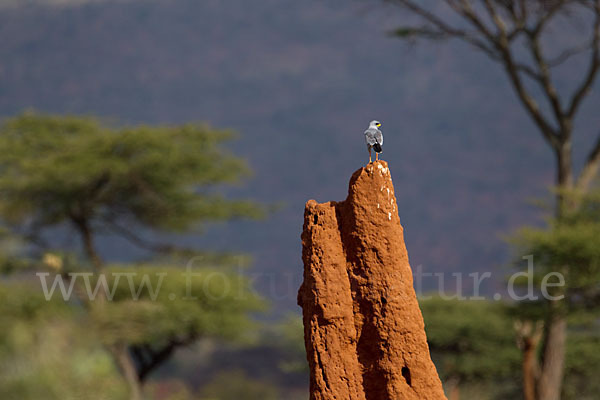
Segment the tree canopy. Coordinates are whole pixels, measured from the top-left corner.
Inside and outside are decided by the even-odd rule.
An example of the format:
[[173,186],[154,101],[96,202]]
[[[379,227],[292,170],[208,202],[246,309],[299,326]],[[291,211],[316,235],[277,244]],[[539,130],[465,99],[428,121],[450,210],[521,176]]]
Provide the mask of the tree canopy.
[[[188,345],[203,337],[237,340],[253,327],[248,313],[261,310],[262,301],[239,272],[219,264],[197,268],[182,268],[181,259],[174,258],[119,265],[106,264],[95,243],[99,234],[115,234],[139,246],[157,253],[185,252],[189,266],[199,249],[149,241],[140,233],[199,232],[204,222],[259,217],[264,214],[264,207],[250,200],[234,200],[223,195],[222,185],[236,184],[249,175],[249,169],[242,160],[227,152],[223,144],[232,137],[232,132],[200,125],[117,127],[92,117],[43,115],[29,112],[5,121],[0,127],[0,245],[3,250],[0,265],[4,274],[36,270],[47,303],[37,302],[31,307],[24,301],[15,309],[49,315],[62,295],[62,308],[68,310],[59,325],[69,332],[86,327],[91,330],[82,348],[101,349],[101,356],[113,358],[113,369],[105,371],[108,380],[118,370],[129,388],[129,399],[142,398],[142,384],[151,372],[170,358],[177,347]],[[55,227],[68,227],[77,233],[83,248],[83,257],[71,254],[71,248],[54,248],[45,242],[44,233]],[[16,297],[27,297],[29,292],[15,289]],[[40,382],[35,388],[55,389]],[[12,321],[29,318],[18,313]],[[15,385],[27,385],[16,376]],[[37,245],[37,251],[30,251],[30,243]],[[222,260],[213,256],[208,261]]]
[[122,235],[131,240],[137,240],[131,229],[132,224],[145,229],[168,231],[185,231],[199,228],[200,223],[213,220],[224,220],[240,217],[257,217],[263,215],[263,209],[251,201],[227,199],[215,190],[218,185],[236,183],[249,174],[243,161],[227,153],[221,144],[232,137],[232,132],[212,129],[205,125],[111,127],[92,117],[67,117],[27,113],[6,121],[0,129],[0,194],[0,214],[5,222],[25,226],[28,235],[34,235],[42,228],[68,222],[83,234],[88,230],[104,229]]

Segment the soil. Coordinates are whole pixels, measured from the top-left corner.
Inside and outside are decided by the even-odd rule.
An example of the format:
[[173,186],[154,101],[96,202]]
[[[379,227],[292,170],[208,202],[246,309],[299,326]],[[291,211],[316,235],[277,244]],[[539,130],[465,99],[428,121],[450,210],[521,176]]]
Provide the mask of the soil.
[[304,281],[298,293],[298,304],[302,307],[305,333],[305,342],[310,369],[310,387],[311,399],[355,399],[374,400],[397,399],[445,399],[442,385],[430,356],[422,317],[413,286],[412,274],[406,249],[390,172],[386,161],[371,163],[354,173],[350,181],[348,196],[345,201],[319,204],[311,199],[306,204],[302,237],[304,269]]

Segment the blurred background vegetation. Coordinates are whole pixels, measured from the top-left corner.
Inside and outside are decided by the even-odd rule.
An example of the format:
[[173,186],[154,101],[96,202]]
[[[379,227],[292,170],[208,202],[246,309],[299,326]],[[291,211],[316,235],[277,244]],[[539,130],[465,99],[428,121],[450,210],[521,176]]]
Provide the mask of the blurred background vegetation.
[[[296,313],[273,320],[265,315],[269,301],[260,297],[245,274],[247,258],[231,253],[219,253],[148,239],[152,232],[189,232],[212,220],[265,217],[268,207],[248,200],[231,200],[219,196],[218,187],[242,179],[248,168],[222,146],[231,134],[200,125],[114,128],[90,117],[54,116],[28,112],[5,121],[0,129],[1,211],[3,223],[0,298],[0,394],[7,399],[281,399],[306,398],[307,368],[304,352],[302,322]],[[424,297],[421,303],[432,354],[451,399],[516,399],[522,393],[523,343],[535,335],[531,321],[542,321],[548,302],[511,303]],[[579,200],[582,206],[559,221],[549,220],[551,228],[524,228],[512,238],[517,255],[527,250],[544,258],[533,280],[537,288],[544,274],[575,260],[580,264],[567,282],[570,334],[568,338],[563,399],[594,399],[600,388],[593,376],[600,362],[597,308],[599,267],[600,195],[590,194]],[[97,235],[116,234],[151,251],[149,258],[128,264],[104,261],[95,246]],[[81,250],[53,245],[51,236],[59,229],[74,231]]]
[[[534,254],[536,295],[546,273],[561,271],[567,285],[549,290],[563,301],[466,301],[435,297],[421,300],[431,352],[450,399],[540,399],[535,387],[545,363],[548,333],[552,328],[563,356],[557,380],[562,400],[597,400],[600,384],[596,377],[600,362],[600,195],[597,191],[599,100],[597,87],[598,5],[596,0],[430,2],[426,7],[412,1],[366,2],[259,0],[248,7],[247,1],[189,0],[0,0],[0,242],[0,399],[307,399],[308,382],[301,321],[294,300],[300,280],[299,232],[303,202],[315,195],[320,200],[343,199],[349,174],[363,164],[362,125],[375,117],[385,122],[386,154],[396,182],[400,212],[413,265],[437,272],[495,272],[483,294],[503,293],[508,273],[526,270],[522,255]],[[525,205],[525,198],[547,196],[540,211]],[[424,39],[435,41],[431,46],[414,46]],[[497,237],[510,233],[508,245]]]

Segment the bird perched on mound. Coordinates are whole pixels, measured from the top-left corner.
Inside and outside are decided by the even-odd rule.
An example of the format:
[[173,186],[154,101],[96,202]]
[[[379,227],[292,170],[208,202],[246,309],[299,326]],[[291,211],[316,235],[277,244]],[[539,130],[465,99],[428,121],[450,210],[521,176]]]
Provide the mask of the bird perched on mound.
[[372,161],[371,154],[371,149],[374,149],[376,154],[376,160],[378,160],[378,156],[382,151],[383,140],[383,136],[382,132],[378,128],[382,125],[378,120],[371,121],[368,129],[364,133],[367,146],[369,153],[369,163],[373,162]]

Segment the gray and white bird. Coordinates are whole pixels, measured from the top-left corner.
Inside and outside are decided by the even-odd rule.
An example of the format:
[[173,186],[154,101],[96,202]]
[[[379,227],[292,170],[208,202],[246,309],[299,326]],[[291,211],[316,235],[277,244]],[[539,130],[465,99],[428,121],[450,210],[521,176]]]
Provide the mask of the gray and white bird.
[[369,163],[372,163],[371,149],[375,150],[376,155],[376,159],[378,162],[378,157],[382,150],[383,140],[383,136],[382,132],[378,128],[382,125],[378,120],[371,121],[368,129],[364,133],[367,146],[369,153]]

